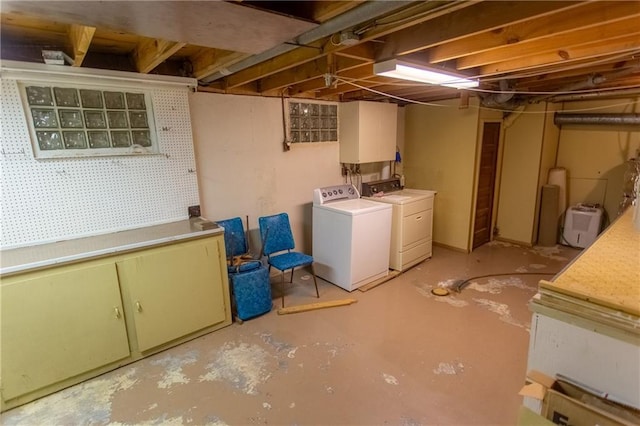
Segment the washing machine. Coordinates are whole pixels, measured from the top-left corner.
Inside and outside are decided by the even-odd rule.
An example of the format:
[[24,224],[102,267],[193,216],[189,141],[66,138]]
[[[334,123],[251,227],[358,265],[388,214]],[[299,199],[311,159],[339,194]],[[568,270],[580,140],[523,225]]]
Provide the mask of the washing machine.
[[389,256],[391,229],[392,205],[363,199],[356,188],[349,184],[339,185],[314,189],[312,227],[314,267],[316,275],[348,291],[352,291],[364,285],[389,275]]

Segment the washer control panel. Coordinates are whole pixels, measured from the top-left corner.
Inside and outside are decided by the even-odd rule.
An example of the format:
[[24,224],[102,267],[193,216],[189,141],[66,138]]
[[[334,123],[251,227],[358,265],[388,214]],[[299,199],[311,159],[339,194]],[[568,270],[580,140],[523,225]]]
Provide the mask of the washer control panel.
[[314,205],[323,204],[334,201],[360,198],[360,195],[357,189],[351,184],[341,184],[343,185],[338,185],[314,189],[313,200]]

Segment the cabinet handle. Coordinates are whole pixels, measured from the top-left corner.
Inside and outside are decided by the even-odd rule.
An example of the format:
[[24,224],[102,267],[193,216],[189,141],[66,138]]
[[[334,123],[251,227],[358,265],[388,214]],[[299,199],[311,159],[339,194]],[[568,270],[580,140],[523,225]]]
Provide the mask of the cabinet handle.
[[422,220],[422,216],[419,216],[417,217],[416,218],[417,221]]
[[137,312],[142,312],[142,307],[139,301],[136,301],[135,305],[136,307]]
[[121,314],[119,308],[117,307],[114,308],[115,312],[115,315],[116,319],[120,319],[121,318]]

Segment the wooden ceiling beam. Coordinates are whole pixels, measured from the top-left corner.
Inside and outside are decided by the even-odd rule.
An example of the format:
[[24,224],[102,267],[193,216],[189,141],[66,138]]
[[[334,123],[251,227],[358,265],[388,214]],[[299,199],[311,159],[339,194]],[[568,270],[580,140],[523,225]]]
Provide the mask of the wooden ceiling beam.
[[[303,64],[294,68],[290,68],[281,72],[259,80],[259,85],[261,92],[265,92],[290,86],[321,77],[328,73],[333,74],[327,55],[320,58]],[[351,69],[362,65],[362,61],[358,59],[338,57],[333,59],[333,68],[338,71]]]
[[368,43],[364,42],[366,43],[361,43],[346,49],[336,51],[335,55],[357,59],[369,61],[375,61],[375,51],[373,43]]
[[333,18],[354,8],[359,6],[364,0],[333,1],[320,1],[314,2],[313,20],[321,23]]
[[[321,77],[303,83],[291,86],[289,92],[291,95],[317,91],[326,88],[326,81]],[[347,70],[339,71],[338,75],[345,78],[357,79],[361,79],[369,77],[373,75],[373,65],[370,63],[351,68]]]
[[243,85],[247,83],[276,73],[289,68],[294,67],[315,59],[323,55],[323,47],[330,38],[324,38],[309,45],[301,48],[297,48],[285,54],[277,56],[273,58],[253,66],[237,72],[225,79],[227,87],[231,88]]
[[321,98],[332,96],[341,95],[345,93],[359,90],[363,90],[363,88],[374,88],[388,83],[389,79],[385,77],[372,77],[365,80],[359,81],[354,81],[357,85],[352,84],[348,83],[339,82],[336,87],[327,88],[320,90],[316,92],[316,96]]
[[[596,76],[601,75],[608,79],[613,75],[625,70],[637,70],[637,74],[640,74],[640,61],[629,61],[625,63],[616,62],[589,67],[589,74],[585,75],[585,70],[580,68],[547,73],[543,75],[521,79],[516,82],[516,90],[527,90],[534,91],[538,90],[542,91],[548,87],[552,87],[565,86],[572,83],[580,81],[584,81],[591,76]],[[621,80],[624,78],[616,78],[616,80]]]
[[[217,49],[203,48],[196,54],[189,58],[193,67],[193,75],[197,80],[224,69],[250,56],[250,54],[239,52],[235,52]],[[222,86],[222,81],[218,82],[214,82]]]
[[296,67],[287,69],[283,71],[260,80],[259,86],[262,92],[266,92],[272,90],[279,89],[316,78],[326,73],[330,72],[327,57],[324,56],[314,60],[303,64]]
[[586,2],[567,9],[563,9],[557,13],[536,18],[478,34],[435,46],[429,52],[430,62],[437,63],[510,45],[519,45],[524,42],[536,40],[547,37],[554,37],[563,33],[596,26],[640,15],[640,2],[631,1],[606,1],[604,2]]
[[469,6],[453,13],[447,14],[415,26],[396,32],[383,38],[381,46],[376,55],[376,60],[384,60],[426,49],[441,43],[500,28],[506,25],[527,20],[537,16],[542,16],[554,13],[561,9],[575,6],[579,2],[557,1],[532,1],[528,2],[516,1],[484,1],[479,3],[467,2]]
[[[273,74],[292,67],[298,66],[306,62],[316,59],[320,56],[352,49],[352,46],[344,46],[331,43],[331,37],[326,37],[303,47],[300,47],[291,51],[237,72],[226,78],[227,87],[232,88]],[[474,3],[472,2],[431,1],[418,4],[413,8],[400,12],[395,15],[400,22],[395,25],[381,25],[372,27],[361,36],[361,43],[373,40],[404,28],[409,28],[413,25],[423,22],[451,11],[468,7]]]
[[[500,62],[487,65],[480,68],[479,73],[482,76],[489,76],[511,72],[518,72],[539,69],[543,72],[545,67],[562,64],[566,66],[567,64],[579,61],[601,57],[611,59],[612,56],[622,55],[640,50],[640,38],[637,33],[628,36],[602,42],[598,42],[556,51],[543,53],[538,55]],[[619,58],[620,62],[626,58]]]
[[73,62],[72,66],[77,67],[81,66],[84,59],[87,53],[96,30],[96,28],[74,24],[70,24],[68,30],[69,41],[71,45]]
[[382,82],[378,81],[365,81],[356,83],[361,87],[356,86],[346,83],[339,83],[336,87],[323,89],[316,92],[316,97],[321,98],[325,98],[335,96],[341,96],[346,93],[354,91],[359,91],[363,90],[365,91],[367,90],[362,88],[373,88],[382,84]]
[[535,55],[541,52],[564,50],[576,46],[592,43],[596,40],[600,42],[640,33],[640,16],[636,16],[615,22],[583,29],[533,41],[518,43],[459,58],[456,63],[457,69],[469,69],[497,62]]
[[158,39],[142,38],[136,47],[133,53],[136,68],[140,73],[147,74],[187,44],[185,43]]
[[342,94],[342,101],[356,100],[362,97],[365,97],[373,101],[389,99],[389,96],[396,96],[395,101],[404,104],[415,102],[427,102],[435,100],[450,99],[459,97],[461,91],[455,89],[436,86],[426,86],[421,88],[410,88],[398,89],[397,86],[380,85],[374,88],[378,93],[364,90],[358,91],[350,91]]

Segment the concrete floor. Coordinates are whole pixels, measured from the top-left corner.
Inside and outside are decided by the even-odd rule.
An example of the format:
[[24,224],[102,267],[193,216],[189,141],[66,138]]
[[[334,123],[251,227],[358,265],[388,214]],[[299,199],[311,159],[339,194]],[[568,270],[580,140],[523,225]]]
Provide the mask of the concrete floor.
[[[462,292],[441,298],[431,294],[431,289],[473,276],[504,273],[557,272],[580,252],[563,246],[531,249],[502,243],[490,243],[467,255],[435,246],[433,258],[366,292],[356,291],[350,293],[319,279],[320,301],[353,297],[359,301],[353,305],[280,316],[275,309],[266,315],[223,329],[5,413],[0,418],[3,425],[152,424],[239,425],[268,424],[377,425],[514,425],[521,398],[517,394],[525,379],[531,315],[526,304],[535,293],[540,275],[499,276],[474,280]],[[287,289],[286,306],[317,302],[309,275],[305,272],[296,273],[293,286]],[[274,307],[280,307],[278,293],[274,293]]]

